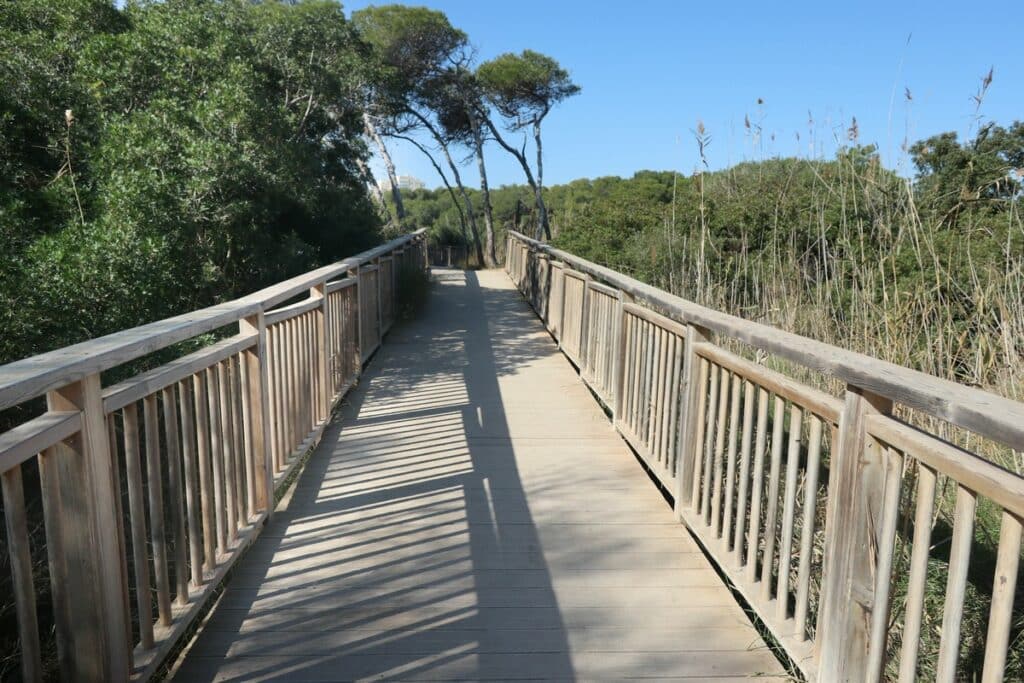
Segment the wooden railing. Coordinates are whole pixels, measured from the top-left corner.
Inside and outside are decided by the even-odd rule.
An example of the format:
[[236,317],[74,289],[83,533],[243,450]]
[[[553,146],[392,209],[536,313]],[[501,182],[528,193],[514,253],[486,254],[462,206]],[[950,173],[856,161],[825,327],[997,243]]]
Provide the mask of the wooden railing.
[[[967,435],[1024,451],[1024,404],[696,305],[514,232],[508,239],[506,269],[612,417],[613,423],[673,499],[678,514],[809,681],[917,680],[923,619],[941,623],[941,640],[933,662],[938,681],[956,680],[976,509],[981,499],[1000,517],[984,644],[982,681],[1002,681],[1014,621],[1024,510],[1024,478],[894,416],[897,409],[951,424]],[[954,510],[945,581],[928,587],[929,559],[942,552],[931,540],[940,479],[950,487]],[[835,397],[743,357],[769,358],[846,383],[845,396]],[[909,547],[909,569],[899,612],[891,610],[895,549]]]
[[[277,491],[321,435],[334,405],[348,390],[396,317],[397,273],[403,268],[426,268],[426,246],[422,230],[343,261],[302,275],[238,300],[128,330],[0,367],[0,411],[45,396],[46,411],[0,435],[0,475],[24,681],[41,680],[43,668],[31,547],[40,541],[31,538],[23,466],[37,461],[39,489],[29,494],[41,502],[59,674],[64,681],[119,681],[150,678],[201,611],[229,569],[271,516]],[[238,333],[112,386],[103,386],[100,373],[229,325],[238,325]],[[304,294],[303,300],[277,307]]]

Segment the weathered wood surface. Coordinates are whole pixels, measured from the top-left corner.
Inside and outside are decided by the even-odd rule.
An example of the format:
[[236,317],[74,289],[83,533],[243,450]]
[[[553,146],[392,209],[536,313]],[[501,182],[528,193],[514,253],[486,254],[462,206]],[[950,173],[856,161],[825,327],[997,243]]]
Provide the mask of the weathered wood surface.
[[224,595],[176,674],[179,681],[219,680],[480,679],[618,680],[635,677],[663,680],[735,680],[758,674],[781,678],[784,673],[710,565],[537,320],[501,272],[468,273],[441,271],[427,311],[416,323],[396,328],[351,398],[340,422],[331,424],[290,499],[237,566]]

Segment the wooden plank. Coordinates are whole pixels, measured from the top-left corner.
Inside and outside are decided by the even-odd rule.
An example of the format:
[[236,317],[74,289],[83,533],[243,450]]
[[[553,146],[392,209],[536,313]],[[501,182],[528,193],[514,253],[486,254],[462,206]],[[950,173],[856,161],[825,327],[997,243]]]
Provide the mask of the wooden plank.
[[[236,567],[231,589],[218,606],[176,677],[251,679],[288,658],[295,668],[273,670],[283,676],[310,672],[303,662],[332,660],[319,671],[338,677],[337,663],[359,638],[374,665],[358,670],[367,676],[409,678],[439,672],[433,664],[456,643],[487,661],[486,669],[470,666],[455,677],[508,679],[537,671],[537,677],[578,677],[612,680],[654,667],[680,675],[779,675],[783,673],[698,548],[620,438],[607,427],[602,411],[560,356],[511,288],[487,270],[476,274],[480,288],[437,283],[434,294],[444,315],[417,320],[402,332],[418,343],[387,346],[343,407],[341,428],[331,427],[274,523]],[[496,327],[485,322],[499,311],[523,316],[524,324]],[[398,366],[411,379],[396,401],[390,379]],[[603,668],[583,668],[584,653],[602,651]],[[488,345],[504,362],[500,378],[487,365]],[[480,408],[467,434],[462,418],[466,404]],[[522,353],[514,359],[499,354],[508,343]],[[545,658],[526,665],[523,655]],[[489,656],[520,653],[509,660]]]
[[699,477],[700,452],[703,433],[704,415],[704,399],[707,388],[707,362],[696,355],[695,344],[706,339],[705,331],[699,327],[688,326],[684,336],[684,358],[681,385],[679,428],[680,442],[678,447],[677,482],[675,505],[677,516],[681,514],[683,508],[696,503],[695,483]]
[[357,283],[357,279],[354,277],[346,277],[339,280],[328,281],[324,286],[326,294],[337,292],[350,287],[354,287]]
[[269,311],[265,313],[267,324],[270,325],[299,317],[308,312],[316,309],[320,307],[321,303],[318,298],[310,298],[282,308]]
[[842,401],[824,392],[799,383],[779,373],[747,360],[711,344],[703,343],[695,347],[698,354],[751,380],[775,394],[784,398],[822,417],[833,424],[837,423],[842,407]]
[[43,673],[35,599],[35,591],[24,498],[24,490],[20,465],[16,465],[0,474],[6,534],[5,538],[10,562],[11,586],[14,596],[18,628],[20,667],[23,681],[37,682],[42,680]]
[[255,337],[251,335],[236,335],[130,379],[104,390],[104,410],[108,415],[131,403],[141,400],[147,396],[154,394],[255,344]]
[[868,417],[867,428],[872,435],[915,458],[1019,516],[1024,516],[1024,478],[975,454],[957,447],[933,435],[891,417],[881,415]]
[[1019,450],[1024,450],[1024,404],[983,391],[774,328],[706,308],[667,293],[606,268],[533,240],[514,232],[514,238],[568,264],[579,272],[584,272],[632,295],[639,300],[679,321],[697,323],[711,330],[815,370],[832,375],[852,385],[921,411]]
[[651,323],[656,326],[669,331],[678,336],[685,336],[688,326],[684,324],[662,315],[646,307],[633,303],[627,303],[625,307],[628,313],[636,317]]
[[18,466],[25,461],[77,433],[81,427],[81,414],[77,411],[50,411],[23,423],[0,435],[0,474]]

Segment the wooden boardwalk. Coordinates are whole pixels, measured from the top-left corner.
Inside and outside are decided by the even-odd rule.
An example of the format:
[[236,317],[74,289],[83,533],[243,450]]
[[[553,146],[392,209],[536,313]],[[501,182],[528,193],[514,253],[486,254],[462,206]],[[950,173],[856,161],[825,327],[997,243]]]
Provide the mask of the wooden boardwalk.
[[309,462],[289,501],[237,565],[222,597],[175,674],[179,681],[334,681],[358,679],[425,680],[623,680],[738,680],[757,675],[784,681],[784,672],[688,534],[503,271],[441,271],[426,311],[415,322],[396,327]]

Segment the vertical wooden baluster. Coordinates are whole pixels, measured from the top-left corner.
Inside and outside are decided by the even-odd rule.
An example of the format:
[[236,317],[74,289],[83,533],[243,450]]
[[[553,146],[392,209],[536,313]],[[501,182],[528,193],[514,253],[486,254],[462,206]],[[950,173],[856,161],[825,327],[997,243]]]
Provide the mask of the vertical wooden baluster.
[[214,517],[213,490],[211,470],[211,435],[210,418],[207,408],[208,403],[207,394],[211,389],[207,384],[207,372],[201,371],[193,376],[198,442],[198,461],[204,549],[204,571],[213,572],[217,565],[215,546],[216,541]]
[[652,324],[651,329],[653,340],[653,347],[651,389],[649,401],[650,405],[646,437],[652,470],[657,468],[658,463],[658,451],[660,444],[659,426],[663,405],[661,397],[665,374],[664,361],[665,357],[664,348],[664,336],[662,328]]
[[234,442],[232,424],[233,412],[230,404],[231,380],[226,361],[222,361],[216,365],[218,393],[218,412],[221,422],[221,471],[224,500],[217,508],[224,510],[224,521],[225,543],[222,552],[227,552],[228,545],[237,539],[237,515],[235,475],[234,466]]
[[200,516],[199,503],[200,489],[198,481],[195,444],[197,431],[194,418],[194,404],[191,384],[186,380],[179,383],[179,403],[182,425],[182,450],[184,467],[183,471],[185,483],[185,498],[187,518],[191,579],[193,586],[197,588],[203,585],[203,560],[202,539],[200,531]]
[[953,535],[950,550],[949,568],[945,595],[942,634],[936,669],[936,681],[940,683],[953,683],[957,674],[957,664],[961,642],[960,632],[973,536],[976,494],[963,486],[958,484],[955,507]]
[[695,487],[699,485],[701,493],[701,517],[705,525],[710,524],[711,512],[711,502],[716,422],[719,410],[719,402],[721,368],[713,363],[709,363],[708,369],[711,386],[706,409],[706,419],[704,443],[703,482],[695,483]]
[[730,539],[732,535],[733,510],[735,494],[736,463],[739,435],[739,415],[742,383],[742,379],[738,374],[734,374],[732,380],[730,417],[728,437],[723,519],[721,533],[722,542],[724,551],[728,552]]
[[165,524],[164,523],[162,471],[159,435],[158,408],[156,395],[150,395],[143,399],[146,447],[147,477],[154,571],[157,593],[159,620],[162,626],[170,626],[172,620]]
[[137,615],[140,632],[140,645],[143,650],[151,649],[154,643],[149,562],[147,555],[147,539],[145,507],[139,447],[139,430],[136,404],[132,403],[123,409],[124,427],[124,442],[132,543],[133,567],[135,579]]
[[60,452],[55,448],[49,448],[40,453],[38,460],[44,518],[44,526],[51,597],[53,605],[60,675],[61,680],[73,680],[74,637],[72,633],[71,613],[66,593],[68,569],[65,538],[67,531],[63,522],[65,516],[61,496]]
[[765,389],[758,386],[758,400],[753,472],[752,477],[751,509],[747,541],[746,580],[752,584],[757,578],[758,561],[758,552],[760,545],[762,499],[765,454],[767,442],[768,423],[767,418],[769,398],[769,392]]
[[713,537],[717,537],[720,531],[719,524],[721,517],[723,470],[725,451],[725,440],[730,391],[729,370],[722,366],[720,371],[718,412],[717,412],[712,484],[710,517],[706,519],[706,523],[710,524]]
[[182,493],[181,463],[179,422],[177,412],[177,403],[173,384],[160,392],[163,411],[167,450],[168,470],[168,480],[167,484],[172,514],[172,536],[174,540],[174,561],[177,604],[184,605],[188,603],[189,596],[188,581],[187,544],[185,530],[185,517]]
[[212,366],[206,370],[208,390],[208,405],[210,420],[212,479],[212,489],[217,552],[220,555],[227,555],[227,532],[225,520],[224,483],[224,459],[225,445],[223,441],[222,415],[220,408],[220,385],[217,366]]
[[888,448],[880,525],[876,534],[877,570],[875,581],[875,604],[872,612],[867,668],[867,681],[874,682],[882,679],[885,659],[887,651],[887,639],[889,622],[893,559],[895,551],[896,529],[899,518],[903,462],[902,454]]
[[765,531],[765,540],[761,578],[761,599],[766,602],[771,599],[771,579],[773,570],[775,545],[777,529],[777,514],[779,491],[779,483],[782,453],[782,440],[784,427],[785,401],[782,397],[776,396],[775,401],[771,455]]
[[634,388],[635,384],[637,349],[636,338],[636,322],[634,317],[624,310],[623,315],[624,336],[625,348],[622,355],[623,362],[622,375],[622,408],[618,417],[619,425],[631,432],[632,416],[635,403],[635,395]]
[[789,585],[792,552],[793,530],[800,458],[800,448],[802,433],[802,409],[794,403],[791,408],[789,431],[789,444],[786,459],[786,476],[784,494],[784,502],[776,593],[776,617],[781,620],[788,617]]
[[20,464],[0,474],[8,554],[10,559],[11,585],[14,595],[18,627],[22,680],[28,682],[42,681],[42,666],[30,548],[24,499],[24,489]]
[[646,460],[650,458],[649,426],[651,421],[652,405],[652,388],[655,371],[655,331],[653,325],[644,320],[643,324],[644,336],[644,367],[642,383],[642,393],[640,431],[639,435],[641,443],[645,451],[644,456]]
[[245,455],[244,432],[247,424],[242,411],[242,404],[245,385],[242,380],[242,371],[243,359],[241,354],[229,358],[229,367],[232,375],[231,390],[233,418],[232,423],[232,431],[234,439],[236,502],[236,513],[239,526],[244,526],[248,517],[247,510],[248,491],[247,482],[251,481],[251,475],[247,466],[248,460]]
[[916,679],[916,668],[923,614],[924,601],[926,588],[931,535],[932,515],[935,499],[937,475],[935,470],[919,463],[913,538],[907,593],[905,605],[904,631],[901,645],[899,683],[913,683]]
[[740,568],[744,565],[745,559],[743,543],[745,537],[748,505],[748,493],[750,478],[750,463],[755,391],[755,385],[749,381],[745,381],[743,389],[743,417],[740,452],[738,492],[736,508],[736,522],[733,537],[733,561],[736,567]]
[[621,419],[625,405],[623,394],[626,384],[625,375],[628,346],[627,341],[628,335],[626,314],[623,307],[625,294],[619,289],[613,307],[614,329],[612,346],[611,393],[612,425],[616,428]]
[[982,683],[997,683],[1003,680],[1013,617],[1014,603],[1021,552],[1022,530],[1021,520],[1012,513],[1004,510],[1002,517],[988,629],[985,644],[985,653]]
[[667,427],[668,417],[671,410],[671,404],[670,399],[673,369],[674,353],[673,345],[675,336],[667,330],[662,330],[663,339],[662,344],[663,364],[660,398],[660,406],[658,424],[658,438],[657,459],[668,474],[669,464],[667,454],[668,431]]
[[804,504],[798,572],[796,605],[795,612],[796,635],[799,640],[807,640],[807,620],[811,564],[815,529],[822,432],[822,422],[816,415],[809,414],[810,430],[808,446],[808,456],[805,477],[805,485]]

